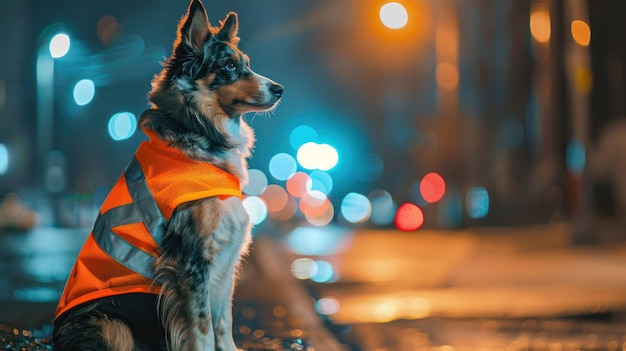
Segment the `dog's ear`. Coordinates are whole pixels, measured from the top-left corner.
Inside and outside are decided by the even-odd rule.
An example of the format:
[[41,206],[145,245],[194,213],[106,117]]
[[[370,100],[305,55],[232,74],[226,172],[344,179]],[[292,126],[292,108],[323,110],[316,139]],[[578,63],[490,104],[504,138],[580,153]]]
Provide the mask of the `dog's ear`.
[[222,22],[221,20],[221,27],[217,35],[217,39],[221,41],[226,41],[235,44],[239,43],[238,32],[238,15],[234,12],[230,12]]
[[201,49],[208,37],[210,24],[204,7],[201,1],[197,0],[192,0],[189,6],[187,14],[181,19],[178,30],[178,41],[186,44],[192,47]]

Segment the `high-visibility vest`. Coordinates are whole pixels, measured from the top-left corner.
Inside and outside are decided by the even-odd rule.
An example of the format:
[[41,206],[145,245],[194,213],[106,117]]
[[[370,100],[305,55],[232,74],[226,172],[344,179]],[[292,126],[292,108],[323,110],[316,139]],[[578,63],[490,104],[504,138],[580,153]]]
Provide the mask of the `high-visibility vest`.
[[75,262],[56,310],[56,318],[73,307],[99,298],[129,293],[159,293],[160,285],[154,281],[153,267],[166,225],[178,205],[187,202],[210,197],[242,197],[241,186],[237,177],[211,164],[190,159],[179,150],[170,147],[153,132],[145,130],[150,139],[141,143],[124,173],[115,184],[102,205],[98,217]]

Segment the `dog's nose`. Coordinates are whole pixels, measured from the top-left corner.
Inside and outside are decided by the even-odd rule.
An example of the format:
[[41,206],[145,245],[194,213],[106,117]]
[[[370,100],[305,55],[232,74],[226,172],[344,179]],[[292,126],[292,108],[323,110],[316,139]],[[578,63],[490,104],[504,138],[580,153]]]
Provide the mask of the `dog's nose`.
[[271,88],[270,89],[273,94],[278,98],[281,98],[284,91],[284,87],[282,85],[278,84],[272,84]]

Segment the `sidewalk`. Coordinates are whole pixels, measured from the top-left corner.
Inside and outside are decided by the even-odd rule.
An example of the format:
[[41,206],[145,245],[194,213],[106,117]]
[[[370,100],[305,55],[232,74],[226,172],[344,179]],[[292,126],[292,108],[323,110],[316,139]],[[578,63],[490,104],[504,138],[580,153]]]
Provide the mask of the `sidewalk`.
[[626,311],[626,243],[616,243],[600,247],[571,247],[568,243],[569,228],[565,223],[546,226],[518,229],[488,229],[457,232],[421,231],[406,233],[391,231],[360,231],[355,233],[348,249],[327,259],[336,265],[341,278],[339,284],[321,287],[322,295],[336,297],[341,309],[331,317],[339,323],[352,323],[385,322],[398,319],[449,318],[553,318],[619,311]]

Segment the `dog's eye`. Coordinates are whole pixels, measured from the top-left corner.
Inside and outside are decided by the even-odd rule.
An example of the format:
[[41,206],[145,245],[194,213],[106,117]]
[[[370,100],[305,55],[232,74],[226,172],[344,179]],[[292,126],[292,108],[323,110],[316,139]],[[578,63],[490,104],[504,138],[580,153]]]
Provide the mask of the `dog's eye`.
[[232,62],[228,62],[222,67],[228,72],[234,72],[237,68],[237,66]]

